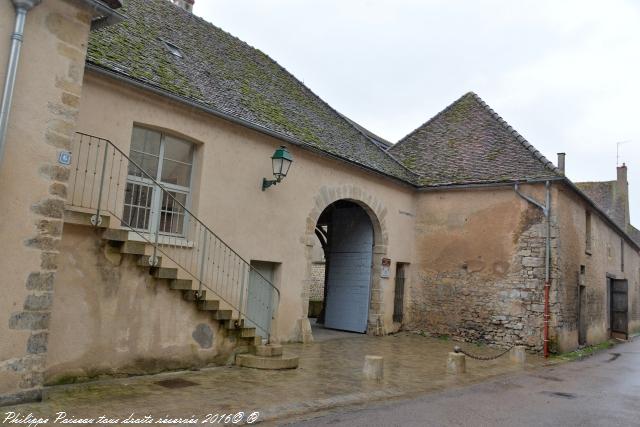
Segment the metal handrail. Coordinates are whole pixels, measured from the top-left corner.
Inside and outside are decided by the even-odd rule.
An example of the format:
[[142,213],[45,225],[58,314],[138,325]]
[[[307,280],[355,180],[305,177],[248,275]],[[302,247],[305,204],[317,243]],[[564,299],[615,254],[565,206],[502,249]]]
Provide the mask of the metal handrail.
[[[97,212],[92,217],[92,223],[97,226],[101,221],[101,211],[107,211],[114,217],[119,220],[124,227],[134,232],[153,247],[154,251],[150,261],[151,268],[158,263],[157,251],[164,255],[189,275],[199,282],[198,294],[201,295],[202,286],[209,290],[233,309],[237,310],[241,321],[244,317],[270,338],[270,325],[260,325],[255,319],[251,319],[243,308],[243,304],[248,304],[248,296],[244,300],[244,290],[246,279],[242,270],[242,279],[236,276],[241,271],[232,271],[232,282],[240,283],[239,303],[235,304],[205,281],[205,272],[215,265],[219,278],[220,270],[219,263],[212,261],[210,266],[205,265],[205,259],[209,259],[211,252],[207,253],[207,240],[214,244],[214,259],[216,247],[224,252],[222,263],[227,262],[226,257],[231,254],[251,273],[257,275],[261,283],[267,284],[270,290],[275,291],[276,301],[274,308],[269,317],[271,321],[278,308],[281,297],[279,289],[276,287],[197,217],[161,183],[159,182],[109,140],[77,131],[80,140],[76,140],[78,146],[74,156],[76,167],[68,202],[70,206],[93,209]],[[120,182],[123,177],[122,168],[123,159],[126,160],[126,177],[131,164],[149,181],[148,187],[160,189],[162,197],[157,203],[170,199],[172,205],[170,226],[173,226],[173,214],[180,216],[180,211],[173,210],[176,205],[182,210],[183,220],[182,227],[188,227],[193,222],[202,229],[195,234],[201,233],[205,236],[202,251],[197,248],[200,261],[196,261],[195,273],[162,246],[172,246],[159,241],[161,219],[163,212],[160,206],[154,232],[154,241],[117,214],[120,208],[124,209],[124,203],[118,204],[118,192],[122,193],[128,184],[133,184],[125,179],[125,185],[120,190]],[[116,155],[120,155],[120,163],[118,167],[113,209],[109,208]],[[113,149],[111,169],[107,186],[107,201],[103,202],[110,148]],[[80,167],[84,138],[89,140],[84,171]],[[93,174],[89,196],[89,206],[84,205],[86,184],[90,174]],[[79,204],[74,200],[77,192],[76,185],[83,172],[84,176]],[[97,141],[93,169],[89,167],[92,141]],[[100,179],[97,200],[94,200],[94,190],[97,173],[100,172]],[[155,208],[153,204],[147,209],[150,220]],[[99,158],[102,144],[104,152],[103,157]],[[223,264],[222,271],[224,281],[225,265]],[[229,270],[225,274],[229,278]],[[97,166],[102,159],[101,166]],[[176,239],[176,235],[169,237]],[[102,205],[106,202],[106,208]]]

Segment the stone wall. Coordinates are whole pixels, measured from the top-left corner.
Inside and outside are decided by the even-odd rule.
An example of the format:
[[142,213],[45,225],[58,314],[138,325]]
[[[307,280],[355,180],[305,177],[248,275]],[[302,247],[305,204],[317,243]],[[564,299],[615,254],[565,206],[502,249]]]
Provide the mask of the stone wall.
[[[640,257],[637,248],[624,239],[605,219],[569,188],[565,186],[556,186],[554,197],[556,201],[556,214],[560,227],[559,252],[560,270],[557,299],[558,303],[563,309],[556,314],[556,341],[561,352],[575,348],[578,344],[580,309],[584,311],[586,344],[597,344],[609,338],[610,332],[608,278],[628,280],[629,328],[631,333],[640,331]],[[586,211],[591,212],[591,248],[586,247]],[[578,297],[580,284],[585,286],[584,290],[586,294],[582,308]],[[624,270],[622,263],[623,255],[624,250]]]
[[[431,333],[447,335],[464,340],[500,346],[521,343],[533,351],[541,351],[543,344],[543,326],[546,229],[542,211],[519,199],[512,188],[424,195],[420,204],[423,210],[418,210],[418,237],[417,270],[410,291],[408,328],[425,330]],[[525,191],[543,201],[543,189],[530,186]],[[557,226],[552,226],[552,252],[557,246]],[[551,280],[557,277],[557,262],[552,258]],[[552,304],[552,311],[558,307]]]
[[324,301],[325,275],[325,263],[321,262],[314,262],[312,265],[311,282],[310,286],[309,301]]
[[[9,123],[5,153],[0,166],[0,205],[2,209],[0,228],[3,244],[0,266],[2,287],[0,333],[0,405],[39,399],[44,375],[45,360],[50,339],[49,329],[55,277],[59,260],[58,248],[63,227],[63,209],[69,170],[57,162],[59,151],[69,149],[77,118],[82,85],[86,45],[91,19],[88,7],[81,1],[49,0],[40,3],[28,13]],[[3,76],[8,58],[9,38],[14,25],[15,12],[11,1],[1,1],[0,7],[0,62]]]

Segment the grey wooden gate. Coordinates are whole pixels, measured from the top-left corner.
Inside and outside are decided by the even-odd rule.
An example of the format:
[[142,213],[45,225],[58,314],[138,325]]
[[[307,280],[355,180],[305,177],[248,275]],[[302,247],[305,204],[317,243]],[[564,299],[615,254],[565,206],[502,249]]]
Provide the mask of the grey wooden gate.
[[628,282],[625,280],[611,280],[611,287],[610,309],[611,317],[611,333],[617,333],[624,334],[627,339],[628,337]]
[[325,327],[335,329],[364,333],[367,328],[373,248],[373,228],[367,213],[359,207],[351,208],[337,208],[332,213],[331,240],[328,257],[329,261],[325,315]]

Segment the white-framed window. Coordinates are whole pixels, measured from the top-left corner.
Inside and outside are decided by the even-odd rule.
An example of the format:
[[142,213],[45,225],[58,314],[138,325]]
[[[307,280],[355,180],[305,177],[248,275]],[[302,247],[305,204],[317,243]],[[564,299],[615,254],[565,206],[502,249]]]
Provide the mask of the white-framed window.
[[[187,218],[185,209],[190,202],[194,149],[193,143],[157,131],[134,126],[130,151],[130,160],[124,202],[123,223],[137,230],[152,232],[158,227],[161,234],[184,236]],[[160,191],[153,183],[152,179],[160,183],[167,191]]]

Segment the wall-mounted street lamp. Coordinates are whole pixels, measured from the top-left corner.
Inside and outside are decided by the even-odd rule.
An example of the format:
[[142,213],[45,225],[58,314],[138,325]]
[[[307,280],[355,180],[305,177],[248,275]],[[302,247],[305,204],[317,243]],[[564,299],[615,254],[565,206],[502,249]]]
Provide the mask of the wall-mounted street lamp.
[[272,162],[273,174],[276,180],[269,180],[263,177],[262,187],[262,191],[264,191],[271,186],[276,184],[280,182],[285,178],[287,174],[293,159],[291,155],[288,151],[285,146],[280,146],[274,153],[272,157]]

